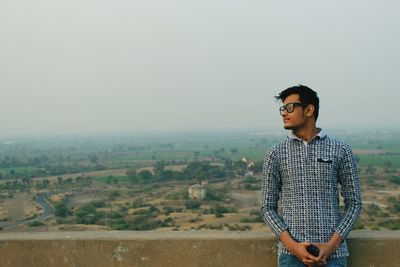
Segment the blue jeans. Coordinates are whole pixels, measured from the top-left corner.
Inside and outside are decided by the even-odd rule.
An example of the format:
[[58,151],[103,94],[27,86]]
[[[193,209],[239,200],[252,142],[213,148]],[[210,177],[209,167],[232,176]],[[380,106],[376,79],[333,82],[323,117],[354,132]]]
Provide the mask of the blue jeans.
[[[281,267],[304,267],[308,265],[306,265],[294,256],[282,253],[281,252],[278,256],[278,266]],[[327,263],[326,267],[345,267],[347,266],[347,262],[346,257],[341,257],[343,258],[328,258]]]

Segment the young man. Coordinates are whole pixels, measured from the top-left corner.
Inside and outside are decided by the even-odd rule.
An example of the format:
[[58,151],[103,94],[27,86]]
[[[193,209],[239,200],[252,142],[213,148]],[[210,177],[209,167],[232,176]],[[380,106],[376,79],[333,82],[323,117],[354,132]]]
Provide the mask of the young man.
[[[343,142],[328,136],[323,129],[315,127],[319,112],[319,99],[316,92],[306,86],[300,85],[283,90],[276,98],[282,101],[283,105],[280,110],[285,129],[290,130],[287,140],[274,146],[267,152],[264,163],[262,187],[262,206],[261,211],[264,219],[278,239],[278,258],[279,266],[346,266],[346,258],[349,254],[345,240],[359,216],[361,209],[360,187],[356,164],[350,147]],[[319,256],[313,256],[306,248],[311,244],[319,249]],[[339,206],[339,191],[344,198],[345,208],[341,217]],[[282,209],[278,213],[278,199]]]

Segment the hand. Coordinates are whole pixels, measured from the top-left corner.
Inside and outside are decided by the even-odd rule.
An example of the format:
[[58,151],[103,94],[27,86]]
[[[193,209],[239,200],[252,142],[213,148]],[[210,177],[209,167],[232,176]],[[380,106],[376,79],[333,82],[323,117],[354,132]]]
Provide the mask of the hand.
[[318,259],[321,261],[327,262],[326,261],[329,257],[335,250],[335,247],[328,243],[313,243],[313,245],[314,245],[320,249],[320,251]]
[[320,257],[316,257],[310,254],[306,249],[306,247],[311,244],[307,242],[304,242],[300,243],[296,243],[289,248],[287,249],[293,254],[301,261],[305,264],[309,266],[317,265],[322,265],[326,264],[326,261],[321,259]]

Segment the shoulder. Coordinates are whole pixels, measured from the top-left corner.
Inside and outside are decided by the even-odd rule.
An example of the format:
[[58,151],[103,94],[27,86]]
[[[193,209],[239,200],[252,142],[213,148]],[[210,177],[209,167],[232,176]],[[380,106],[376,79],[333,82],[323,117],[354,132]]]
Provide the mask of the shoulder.
[[274,145],[268,149],[267,150],[265,156],[265,158],[268,158],[279,157],[280,154],[285,153],[288,143],[290,140],[286,139],[288,140],[286,140]]
[[330,147],[334,148],[342,154],[350,154],[352,153],[352,149],[351,146],[344,141],[335,137],[327,136],[324,138],[324,142],[330,146]]
[[340,139],[330,136],[326,136],[323,140],[329,144],[335,146],[342,147],[346,147],[350,148],[350,146],[344,141]]

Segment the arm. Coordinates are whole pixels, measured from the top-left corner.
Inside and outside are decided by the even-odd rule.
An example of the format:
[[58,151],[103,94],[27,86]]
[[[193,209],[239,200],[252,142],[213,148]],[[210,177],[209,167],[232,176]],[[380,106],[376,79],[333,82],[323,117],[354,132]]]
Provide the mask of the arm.
[[347,237],[353,225],[358,218],[361,211],[361,205],[362,207],[359,180],[357,169],[356,162],[349,146],[345,145],[342,148],[342,155],[339,163],[338,176],[339,182],[341,185],[341,193],[344,198],[345,210],[342,218],[334,230],[334,232],[330,240],[326,243],[319,243],[315,244],[320,250],[319,260],[326,260],[340,245]]
[[263,170],[263,176],[261,188],[262,192],[262,201],[261,213],[265,221],[269,226],[276,237],[280,238],[281,233],[288,228],[287,226],[279,214],[277,210],[278,206],[279,195],[281,184],[280,174],[274,148],[271,148],[267,153],[264,161]]
[[341,160],[339,164],[338,176],[339,182],[341,185],[341,193],[344,198],[345,210],[343,216],[335,230],[340,236],[342,240],[346,239],[354,224],[357,220],[360,214],[362,205],[361,198],[359,179],[357,171],[357,165],[351,150],[348,145],[344,145],[341,151],[343,151]]

